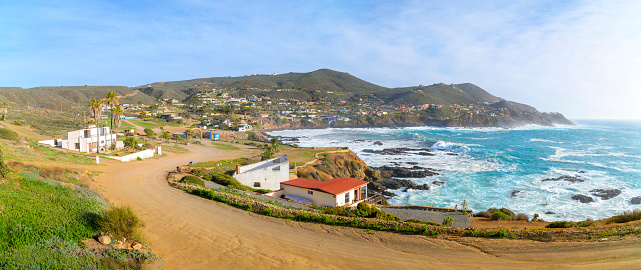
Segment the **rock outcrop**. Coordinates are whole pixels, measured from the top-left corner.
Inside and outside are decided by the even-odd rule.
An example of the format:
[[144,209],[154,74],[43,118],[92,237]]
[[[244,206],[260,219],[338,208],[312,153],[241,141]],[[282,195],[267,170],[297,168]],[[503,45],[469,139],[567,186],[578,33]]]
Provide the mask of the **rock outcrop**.
[[573,196],[572,195],[572,199],[576,200],[582,203],[589,203],[594,202],[594,199],[592,197],[581,194],[577,194]]
[[593,189],[595,190],[591,190],[590,193],[597,197],[598,197],[603,200],[608,200],[617,196],[621,194],[623,192],[619,189]]
[[573,183],[577,183],[584,182],[585,180],[578,177],[565,175],[555,178],[550,178],[542,180],[543,182],[548,181],[567,181]]

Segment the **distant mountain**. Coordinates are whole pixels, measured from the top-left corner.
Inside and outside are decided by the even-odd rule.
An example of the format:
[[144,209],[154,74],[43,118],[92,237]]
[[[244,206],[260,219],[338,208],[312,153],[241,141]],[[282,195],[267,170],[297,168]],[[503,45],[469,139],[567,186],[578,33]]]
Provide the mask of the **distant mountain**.
[[[92,98],[103,98],[108,92],[112,91],[121,96],[121,103],[144,104],[152,104],[159,99],[175,99],[189,102],[196,101],[193,94],[203,90],[224,89],[233,96],[248,97],[253,95],[260,96],[268,96],[274,99],[296,99],[302,101],[325,101],[335,104],[344,101],[351,101],[364,104],[390,105],[455,104],[490,104],[497,109],[509,109],[511,116],[503,123],[495,122],[503,126],[508,122],[523,121],[527,123],[553,124],[557,123],[572,124],[560,114],[541,114],[532,106],[504,100],[471,83],[455,84],[446,85],[442,83],[424,86],[389,88],[370,83],[347,73],[326,69],[320,69],[309,73],[293,73],[266,75],[256,75],[233,77],[218,77],[166,82],[158,82],[132,88],[123,86],[85,86],[20,88],[0,87],[0,102],[7,102],[11,105],[36,107],[50,109],[85,110]],[[459,122],[452,121],[453,125],[464,126],[478,120],[473,120],[461,118]],[[493,125],[492,119],[485,119],[486,124]]]

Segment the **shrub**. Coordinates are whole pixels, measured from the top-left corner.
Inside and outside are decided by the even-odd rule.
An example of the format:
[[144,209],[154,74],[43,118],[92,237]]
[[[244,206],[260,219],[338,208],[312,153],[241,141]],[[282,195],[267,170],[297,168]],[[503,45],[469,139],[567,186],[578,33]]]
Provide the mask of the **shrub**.
[[489,218],[491,217],[491,213],[487,211],[481,211],[474,215],[477,217],[482,217]]
[[120,206],[118,207],[112,207],[104,210],[96,221],[96,225],[99,231],[107,233],[117,239],[123,238],[132,239],[142,242],[143,240],[140,230],[144,225],[143,221],[138,217],[130,206]]
[[495,212],[491,215],[491,219],[494,220],[510,220],[510,216],[502,212]]
[[613,216],[607,219],[606,218],[606,223],[610,224],[611,223],[624,223],[632,221],[641,220],[641,209],[636,209],[632,211],[624,211],[622,214]]
[[518,213],[516,216],[515,220],[524,221],[529,221],[529,216],[527,214],[523,213]]
[[203,187],[205,187],[205,182],[197,176],[188,175],[181,178],[180,182],[188,184],[195,185]]
[[8,140],[19,141],[20,138],[18,134],[14,131],[7,128],[0,128],[0,138]]
[[212,179],[209,181],[212,181],[221,185],[227,186],[231,186],[238,189],[243,189],[242,186],[236,179],[229,175],[220,173],[218,174],[211,174],[210,173],[211,177],[207,177],[204,179]]
[[262,213],[267,216],[272,216],[273,214],[273,210],[269,208],[264,208],[266,209],[263,209]]
[[510,210],[506,208],[500,208],[499,210],[503,213],[509,216],[509,219],[514,220],[516,218],[516,214]]
[[546,225],[546,228],[567,228],[574,227],[574,222],[566,221],[556,221],[554,222],[549,223],[551,224]]
[[138,142],[136,138],[134,137],[127,137],[124,141],[124,146],[126,147],[133,148],[137,148],[138,146]]
[[454,219],[450,217],[445,217],[443,220],[442,224],[443,226],[447,226],[449,227],[453,225],[453,223]]
[[191,174],[192,173],[199,176],[204,176],[206,173],[207,172],[203,169],[199,168],[195,168],[191,170]]

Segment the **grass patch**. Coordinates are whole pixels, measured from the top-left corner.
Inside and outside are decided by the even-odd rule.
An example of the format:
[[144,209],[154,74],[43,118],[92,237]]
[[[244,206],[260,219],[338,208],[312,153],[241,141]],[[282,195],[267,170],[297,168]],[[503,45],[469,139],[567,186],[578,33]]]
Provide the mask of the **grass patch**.
[[232,150],[230,151],[236,150],[240,150],[240,148],[229,143],[219,142],[215,142],[216,141],[212,142],[213,147],[220,150]]
[[199,186],[202,187],[205,187],[205,182],[199,177],[191,175],[186,175],[188,176],[185,176],[179,181],[183,183]]
[[596,225],[594,221],[582,221],[578,222],[564,221],[554,221],[556,222],[552,222],[547,225],[546,224],[546,228],[563,228],[582,227],[589,227],[594,226]]
[[159,128],[165,126],[165,124],[161,124],[153,121],[142,120],[132,119],[131,119],[127,121],[130,121],[136,125],[140,126],[140,127],[152,129]]
[[161,146],[162,151],[165,151],[176,154],[184,154],[189,153],[189,149],[188,151],[187,149],[177,145],[173,145],[163,144],[159,146]]

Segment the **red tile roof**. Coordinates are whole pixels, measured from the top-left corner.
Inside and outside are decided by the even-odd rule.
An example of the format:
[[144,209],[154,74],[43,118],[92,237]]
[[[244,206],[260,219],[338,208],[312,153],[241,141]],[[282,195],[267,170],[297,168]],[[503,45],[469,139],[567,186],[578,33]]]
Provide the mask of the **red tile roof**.
[[298,178],[292,180],[281,182],[281,184],[304,188],[316,190],[328,193],[335,195],[341,194],[354,189],[359,188],[368,184],[368,182],[361,180],[353,178],[336,178],[329,180],[325,181],[321,181],[312,179]]

